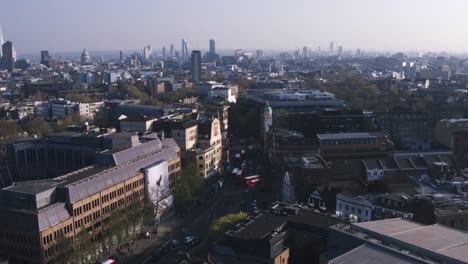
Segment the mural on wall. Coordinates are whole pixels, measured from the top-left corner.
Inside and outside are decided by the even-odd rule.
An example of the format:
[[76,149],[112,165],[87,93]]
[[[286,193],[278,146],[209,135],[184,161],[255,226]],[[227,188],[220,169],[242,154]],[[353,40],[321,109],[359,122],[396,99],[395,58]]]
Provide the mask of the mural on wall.
[[173,205],[173,197],[170,191],[169,184],[168,162],[166,160],[162,160],[155,163],[145,168],[145,189],[147,192],[149,199],[154,203],[155,220],[158,221],[163,213]]

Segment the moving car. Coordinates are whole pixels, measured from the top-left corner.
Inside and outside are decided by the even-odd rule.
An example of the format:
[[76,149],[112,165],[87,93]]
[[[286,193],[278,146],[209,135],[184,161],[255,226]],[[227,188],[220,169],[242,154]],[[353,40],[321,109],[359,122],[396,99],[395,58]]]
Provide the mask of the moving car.
[[185,236],[183,243],[186,244],[195,244],[199,242],[199,239],[195,236],[187,236],[186,238]]

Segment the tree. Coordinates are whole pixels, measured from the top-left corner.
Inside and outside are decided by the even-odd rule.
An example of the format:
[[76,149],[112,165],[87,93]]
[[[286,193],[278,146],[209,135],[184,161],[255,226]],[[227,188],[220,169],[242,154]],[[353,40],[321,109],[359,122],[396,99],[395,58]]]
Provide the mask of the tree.
[[79,263],[94,263],[94,257],[96,254],[96,247],[95,243],[91,240],[91,237],[87,230],[82,230],[76,235],[75,239],[74,252],[74,256],[75,260]]
[[56,127],[56,132],[60,132],[65,131],[68,126],[72,125],[76,125],[81,123],[81,121],[82,121],[80,116],[79,113],[74,113],[66,116],[62,119],[61,124]]
[[93,121],[94,125],[101,128],[105,128],[108,127],[108,123],[106,117],[106,112],[105,114],[106,109],[104,107],[100,109],[95,113]]
[[182,181],[186,181],[190,189],[190,194],[191,192],[192,196],[197,196],[203,193],[204,189],[204,179],[198,175],[196,168],[193,166],[191,166],[181,170],[181,179]]
[[89,103],[93,101],[87,96],[77,93],[71,93],[66,95],[65,94],[65,99],[73,102],[84,103]]
[[62,235],[56,242],[56,245],[54,246],[53,255],[55,260],[60,260],[61,263],[71,263],[74,257],[74,249],[73,242],[71,237],[67,237]]
[[237,224],[243,221],[244,221],[247,216],[247,213],[243,212],[238,213],[234,214],[229,214],[221,217],[215,220],[211,225],[208,232],[208,239],[211,243],[217,240],[227,231]]
[[148,94],[145,93],[136,87],[134,86],[128,86],[127,91],[127,95],[128,93],[129,98],[139,99],[141,100],[145,100],[149,98]]
[[2,120],[0,118],[0,143],[5,144],[5,143],[9,143],[15,141],[19,136],[19,132],[20,134],[21,130],[17,123],[16,123],[12,121]]
[[186,181],[180,180],[176,182],[174,196],[174,206],[175,208],[179,213],[182,212],[191,201],[192,199],[192,194],[190,188],[190,187]]
[[53,131],[51,127],[47,122],[42,119],[36,118],[38,119],[33,119],[29,121],[25,124],[26,129],[30,135],[36,135],[39,137],[44,137],[49,135],[53,133]]

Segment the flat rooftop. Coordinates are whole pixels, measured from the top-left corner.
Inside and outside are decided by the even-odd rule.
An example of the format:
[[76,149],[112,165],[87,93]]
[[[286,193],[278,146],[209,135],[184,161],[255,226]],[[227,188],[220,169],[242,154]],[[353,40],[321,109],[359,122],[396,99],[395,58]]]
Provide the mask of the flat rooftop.
[[384,134],[382,133],[367,133],[363,132],[365,133],[341,133],[321,134],[317,134],[317,138],[320,140],[335,139],[361,139],[376,138]]
[[57,180],[52,179],[49,179],[45,180],[28,181],[20,182],[16,182],[14,183],[10,186],[3,189],[3,190],[8,191],[29,194],[37,194],[43,192],[56,186],[62,182]]
[[422,263],[426,263],[428,262],[421,261],[404,254],[387,249],[375,246],[371,244],[364,244],[344,254],[333,259],[328,262],[330,264],[369,264],[373,263],[386,264],[409,264]]
[[365,233],[373,233],[389,237],[404,244],[411,245],[425,250],[432,251],[438,254],[443,255],[456,260],[464,262],[468,262],[468,233],[437,224],[426,226],[407,220],[396,218],[376,221],[357,223],[352,224],[352,230]]

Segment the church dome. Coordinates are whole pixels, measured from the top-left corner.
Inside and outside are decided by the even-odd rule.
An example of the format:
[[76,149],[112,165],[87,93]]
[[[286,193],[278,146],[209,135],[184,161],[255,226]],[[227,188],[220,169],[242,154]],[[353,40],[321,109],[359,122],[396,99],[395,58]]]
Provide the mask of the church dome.
[[89,52],[84,49],[81,55],[81,62],[82,64],[89,63],[91,62],[91,58]]

